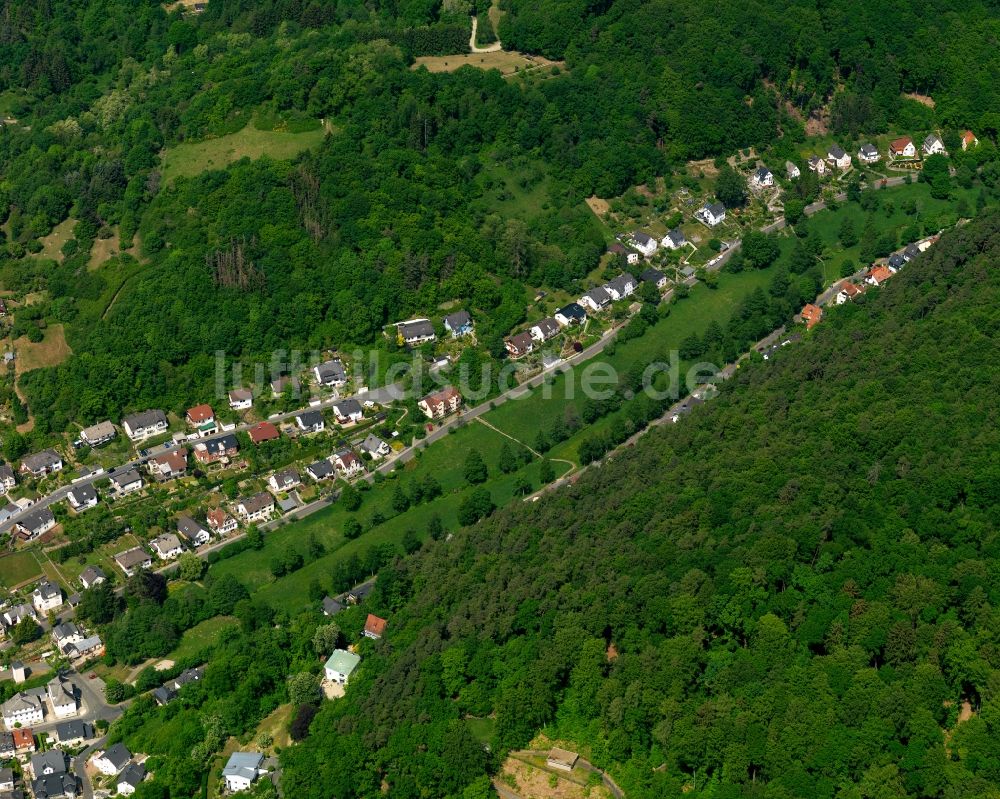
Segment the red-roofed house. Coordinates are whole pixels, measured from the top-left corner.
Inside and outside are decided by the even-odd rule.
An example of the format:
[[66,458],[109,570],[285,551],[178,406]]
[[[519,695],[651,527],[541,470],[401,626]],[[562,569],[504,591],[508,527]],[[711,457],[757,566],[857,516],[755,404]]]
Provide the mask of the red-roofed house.
[[458,409],[462,402],[462,396],[459,391],[452,386],[446,387],[423,398],[418,404],[422,412],[430,419],[441,418]]
[[889,145],[889,151],[892,156],[901,157],[911,158],[916,156],[916,149],[911,137],[905,136],[892,141]]
[[864,289],[848,281],[844,281],[841,286],[840,290],[836,296],[836,303],[840,305],[853,300],[858,296],[864,293]]
[[181,476],[186,473],[187,465],[187,449],[180,449],[152,458],[149,462],[148,468],[151,474],[165,480]]
[[248,434],[251,442],[257,445],[267,441],[278,439],[280,437],[280,433],[274,424],[265,421],[260,423],[249,429]]
[[979,142],[978,138],[969,130],[965,130],[962,135],[961,140],[961,145],[963,150],[967,150],[970,147],[974,147],[978,146]]
[[808,304],[802,308],[800,315],[809,330],[822,320],[823,312],[821,308],[813,304]]
[[866,279],[866,283],[875,286],[879,286],[894,275],[887,265],[880,264],[873,267]]
[[207,404],[200,404],[187,410],[186,417],[188,424],[197,429],[200,436],[207,436],[215,434],[218,430],[213,409]]
[[216,535],[225,536],[235,532],[238,526],[236,519],[220,508],[215,508],[207,512],[206,516],[208,526]]
[[11,732],[16,752],[35,752],[36,746],[32,728],[14,728]]
[[375,640],[380,639],[383,635],[387,624],[386,620],[372,614],[368,614],[363,633],[365,637]]

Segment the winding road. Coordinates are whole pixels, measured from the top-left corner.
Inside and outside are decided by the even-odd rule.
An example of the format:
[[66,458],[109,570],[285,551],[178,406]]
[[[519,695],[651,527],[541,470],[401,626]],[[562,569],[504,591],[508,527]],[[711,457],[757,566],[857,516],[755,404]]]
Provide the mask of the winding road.
[[474,15],[471,17],[472,25],[469,44],[470,50],[473,54],[484,53],[497,52],[502,50],[502,45],[499,39],[495,42],[484,47],[478,47],[476,43],[478,24],[478,17]]

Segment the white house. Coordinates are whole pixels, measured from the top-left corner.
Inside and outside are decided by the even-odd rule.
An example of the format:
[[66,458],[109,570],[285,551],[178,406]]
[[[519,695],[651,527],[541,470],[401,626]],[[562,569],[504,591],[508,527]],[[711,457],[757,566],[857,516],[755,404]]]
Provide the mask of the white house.
[[63,604],[61,588],[48,580],[43,580],[34,591],[32,595],[32,603],[36,611],[41,614],[60,607]]
[[207,522],[211,530],[217,535],[224,537],[234,532],[239,528],[236,519],[220,508],[215,508],[207,512],[206,516]]
[[165,561],[174,559],[183,553],[183,548],[177,535],[173,533],[164,533],[151,540],[150,544],[154,551],[160,559]]
[[144,482],[140,473],[134,469],[129,469],[121,473],[110,476],[110,482],[113,489],[120,494],[126,494],[141,490],[144,486]]
[[233,752],[223,769],[222,774],[226,784],[227,791],[236,792],[248,790],[261,774],[267,773],[262,768],[264,758],[262,754],[254,752]]
[[676,250],[686,245],[686,237],[680,228],[675,228],[667,232],[661,240],[660,244],[664,249]]
[[115,560],[117,564],[122,570],[126,577],[131,577],[140,570],[150,568],[152,564],[152,560],[149,554],[139,547],[135,547],[115,555]]
[[106,420],[85,428],[81,432],[80,439],[89,446],[96,447],[109,441],[116,437],[117,432],[113,424]]
[[77,688],[73,682],[62,677],[56,676],[46,686],[47,697],[56,718],[63,719],[76,715],[79,709],[77,698]]
[[923,140],[922,149],[923,153],[928,156],[938,154],[946,154],[946,150],[943,142],[936,134],[930,134]]
[[574,324],[582,324],[586,319],[586,312],[582,306],[578,303],[572,302],[561,308],[555,312],[554,317],[558,324],[563,327],[567,327]]
[[346,685],[351,675],[360,662],[361,657],[354,653],[341,649],[335,649],[325,664],[325,676],[328,681],[342,685]]
[[379,460],[387,456],[391,453],[391,448],[387,442],[373,434],[369,434],[359,446],[363,452],[367,452],[373,460]]
[[554,318],[548,317],[539,321],[528,330],[533,339],[539,342],[543,342],[549,340],[559,333],[560,327]]
[[117,775],[128,764],[132,757],[131,752],[121,743],[116,743],[104,751],[96,753],[91,759],[91,763],[101,774],[112,776]]
[[322,386],[335,387],[344,385],[347,381],[347,375],[341,360],[335,358],[319,364],[312,369],[317,383]]
[[750,182],[752,187],[757,188],[762,188],[774,186],[774,177],[770,170],[763,166],[758,168],[752,173]]
[[146,774],[145,765],[137,763],[129,763],[118,776],[116,788],[119,795],[130,796],[134,794],[139,786],[145,778]]
[[84,589],[88,589],[106,581],[106,576],[102,569],[98,566],[91,565],[84,569],[79,578],[80,582]]
[[595,312],[599,312],[609,305],[612,299],[606,290],[602,287],[597,287],[587,292],[578,299],[578,304]]
[[51,633],[51,637],[56,644],[61,650],[66,644],[76,643],[84,639],[83,631],[73,622],[64,622],[53,626]]
[[826,164],[824,160],[814,154],[808,160],[808,166],[809,170],[815,172],[819,175],[825,174],[826,170]]
[[189,516],[184,515],[177,518],[178,535],[184,538],[194,546],[199,546],[208,543],[211,539],[211,535],[208,530]]
[[438,391],[430,393],[418,402],[419,409],[430,419],[442,418],[450,413],[457,411],[462,403],[462,394],[452,386],[448,385]]
[[355,453],[348,449],[344,449],[335,454],[333,460],[334,465],[340,474],[346,478],[353,477],[364,473],[364,466],[362,462]]
[[297,470],[289,468],[273,473],[268,479],[269,486],[275,491],[282,491],[287,492],[301,484],[301,478]]
[[247,522],[255,522],[265,520],[270,518],[274,511],[274,500],[272,495],[267,492],[260,492],[248,498],[241,499],[236,506],[237,513]]
[[828,149],[827,160],[840,169],[844,170],[850,167],[852,163],[851,157],[843,148],[836,144],[832,144]]
[[858,156],[860,162],[867,164],[877,163],[880,159],[880,155],[876,147],[870,143],[864,143],[859,147]]
[[722,203],[716,202],[717,203],[707,204],[697,211],[694,215],[710,227],[714,227],[725,221],[726,217],[726,209]]
[[229,407],[234,410],[245,410],[251,408],[253,403],[253,395],[250,389],[239,388],[228,392]]
[[362,421],[363,417],[363,410],[361,404],[355,398],[348,398],[336,401],[332,407],[335,416],[339,424],[356,423]]
[[436,336],[432,323],[427,318],[422,318],[399,323],[397,325],[397,336],[400,343],[412,346],[435,340]]
[[641,231],[634,231],[631,235],[631,240],[633,245],[643,256],[648,258],[656,252],[657,246],[656,239]]
[[87,509],[95,507],[98,503],[98,497],[96,492],[92,485],[86,484],[73,487],[67,495],[68,501],[73,510],[77,512],[81,512]]
[[891,156],[897,157],[912,158],[916,156],[916,149],[912,139],[908,136],[904,136],[892,141],[889,145],[889,151]]
[[613,279],[606,284],[603,287],[615,302],[625,298],[634,293],[636,286],[635,278],[629,273],[625,273]]
[[979,140],[971,130],[965,130],[962,135],[961,140],[961,144],[963,151],[969,149],[969,148],[978,146]]
[[53,528],[57,524],[54,515],[48,507],[35,509],[23,515],[14,526],[14,530],[20,538],[27,541],[34,540]]
[[801,173],[799,167],[791,161],[786,161],[785,166],[788,179],[795,179],[799,178]]
[[317,410],[309,410],[298,414],[295,418],[296,424],[300,430],[306,433],[315,433],[322,432],[325,428],[325,422],[321,412]]
[[168,419],[162,410],[154,409],[126,416],[122,421],[122,426],[130,440],[139,441],[166,432],[168,428]]
[[0,706],[0,713],[7,728],[11,730],[18,726],[22,727],[40,723],[44,717],[44,703],[40,696],[34,693],[20,692]]
[[445,316],[443,322],[444,327],[454,339],[472,333],[474,328],[470,314],[466,310],[461,310]]

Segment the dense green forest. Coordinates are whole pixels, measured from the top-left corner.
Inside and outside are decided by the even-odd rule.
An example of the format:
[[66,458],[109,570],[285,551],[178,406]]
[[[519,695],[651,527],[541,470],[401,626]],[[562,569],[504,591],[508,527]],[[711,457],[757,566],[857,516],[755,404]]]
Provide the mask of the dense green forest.
[[[843,135],[913,126],[974,127],[985,142],[1000,128],[994,68],[998,23],[988,3],[927,2],[875,8],[866,3],[760,2],[715,8],[696,3],[504,3],[500,35],[508,46],[565,59],[565,68],[543,80],[514,81],[473,69],[434,74],[409,68],[418,54],[461,52],[467,45],[469,3],[331,3],[319,0],[211,0],[203,14],[185,17],[150,0],[6,0],[0,28],[0,99],[17,122],[0,132],[0,205],[7,222],[0,264],[0,283],[15,294],[47,289],[46,299],[18,324],[65,323],[73,357],[57,368],[31,372],[21,382],[42,433],[156,404],[179,409],[205,398],[214,376],[210,355],[218,347],[246,360],[268,359],[273,349],[372,343],[386,323],[458,298],[476,315],[484,348],[501,355],[503,336],[524,317],[524,285],[571,288],[597,264],[606,236],[580,200],[589,195],[612,196],[694,159],[752,145],[779,154],[804,137],[803,117],[829,102],[832,132]],[[162,148],[237,131],[249,124],[295,130],[318,126],[321,118],[331,125],[325,144],[292,163],[246,162],[171,181],[162,176]],[[495,202],[497,179],[513,175],[530,187],[544,180],[546,201],[522,216],[499,211]],[[91,242],[115,228],[139,251],[94,272],[86,268]],[[66,217],[78,220],[61,262],[22,256]],[[238,251],[245,267],[235,276],[213,267]],[[908,90],[936,97],[934,110],[902,96]]]
[[[283,790],[301,797],[379,796],[383,779],[394,796],[480,796],[477,778],[508,747],[523,747],[540,728],[589,750],[632,797],[984,797],[1000,791],[995,711],[1000,673],[996,629],[998,484],[996,406],[1000,283],[1000,216],[991,215],[949,235],[884,288],[834,312],[801,346],[744,367],[715,400],[675,427],[658,430],[544,502],[513,508],[382,570],[372,609],[390,619],[388,639],[365,649],[363,666],[344,700],[323,704],[304,743],[283,752]],[[463,718],[496,715],[492,755],[484,753]],[[955,724],[962,700],[974,708],[972,719]]]

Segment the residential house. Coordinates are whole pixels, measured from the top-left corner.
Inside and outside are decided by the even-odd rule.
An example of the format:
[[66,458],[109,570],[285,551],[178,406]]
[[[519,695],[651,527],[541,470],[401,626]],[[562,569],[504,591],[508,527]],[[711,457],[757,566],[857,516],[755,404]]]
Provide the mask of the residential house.
[[250,497],[239,500],[236,507],[238,515],[249,523],[267,520],[273,515],[275,509],[273,496],[267,492],[259,492]]
[[148,468],[150,473],[161,481],[178,478],[186,474],[188,464],[187,459],[188,453],[187,449],[181,448],[154,457],[149,461]]
[[774,176],[767,167],[761,166],[754,170],[751,176],[750,181],[751,186],[757,189],[774,186]]
[[267,441],[275,440],[279,438],[280,434],[276,426],[270,422],[263,421],[255,425],[248,430],[248,436],[253,444],[258,445]]
[[579,298],[578,304],[595,312],[601,311],[611,303],[612,299],[610,295],[603,287],[596,287],[587,292]]
[[627,264],[632,265],[639,263],[641,257],[639,253],[634,250],[627,248],[618,242],[613,242],[608,248],[608,252],[615,256],[621,256],[625,258]]
[[26,618],[36,621],[37,620],[33,606],[27,603],[22,603],[6,608],[3,612],[2,617],[4,624],[8,627],[14,627]]
[[25,456],[21,463],[20,469],[21,473],[29,475],[33,477],[40,477],[60,471],[63,467],[63,462],[61,457],[54,449],[48,449],[41,452]]
[[362,451],[367,453],[372,459],[377,461],[387,456],[391,453],[391,447],[386,441],[373,434],[369,434],[359,446]]
[[330,682],[342,685],[346,685],[350,677],[360,662],[360,656],[352,652],[341,649],[335,649],[326,662],[324,668],[326,679]]
[[35,539],[52,529],[56,524],[55,517],[49,508],[45,507],[36,509],[24,514],[14,525],[15,534],[24,541],[30,541]]
[[236,792],[248,790],[261,774],[266,773],[262,768],[264,758],[262,754],[254,752],[234,752],[229,758],[223,769],[222,775],[228,792]]
[[207,512],[206,517],[209,528],[218,536],[223,537],[229,535],[238,529],[238,524],[235,518],[230,515],[220,508],[214,508]]
[[300,485],[301,485],[301,478],[297,470],[289,468],[272,474],[268,479],[269,486],[275,491],[280,491],[287,492]]
[[817,175],[822,175],[826,173],[826,162],[818,156],[814,155],[809,157],[807,163],[809,170],[817,173]]
[[228,392],[228,399],[230,408],[237,411],[250,409],[253,404],[253,395],[250,389],[238,388]]
[[208,543],[211,539],[211,533],[199,523],[189,516],[185,515],[180,515],[177,520],[178,535],[187,541],[193,546],[200,546]]
[[309,410],[302,412],[295,416],[295,421],[300,430],[305,433],[315,433],[322,432],[325,428],[325,424],[322,413],[317,410]]
[[323,459],[306,466],[306,473],[313,481],[318,482],[328,479],[334,474],[334,468],[331,462],[327,459]]
[[78,578],[84,589],[88,589],[107,581],[107,576],[99,566],[92,565],[85,568]]
[[12,467],[8,464],[4,463],[0,465],[0,487],[6,492],[12,490],[16,485],[16,477]]
[[59,722],[55,727],[55,742],[61,746],[75,746],[81,744],[86,740],[94,737],[94,731],[90,724],[76,719]]
[[54,583],[48,580],[42,580],[34,590],[32,596],[32,605],[39,614],[43,614],[60,607],[63,603],[62,591],[60,587]]
[[144,487],[144,482],[142,477],[136,469],[131,468],[123,472],[111,475],[110,480],[111,486],[118,494],[122,495],[134,492],[140,490]]
[[115,426],[109,421],[103,421],[94,425],[86,427],[81,431],[80,440],[91,447],[97,447],[112,440],[116,437],[117,433]]
[[978,138],[970,130],[966,130],[962,133],[961,140],[961,144],[963,151],[967,150],[971,147],[976,147],[980,144]]
[[685,236],[680,228],[675,228],[665,234],[660,243],[665,249],[674,250],[678,249],[686,245],[687,241]]
[[799,178],[801,174],[800,168],[797,165],[790,161],[786,161],[785,164],[787,178],[791,180]]
[[66,773],[68,769],[66,757],[65,753],[57,749],[53,749],[33,754],[29,761],[30,770],[36,779],[46,775],[53,775]]
[[152,561],[151,556],[140,547],[136,547],[114,555],[117,564],[122,570],[126,577],[130,577],[137,573],[139,570],[148,569],[152,566]]
[[667,285],[667,278],[666,274],[659,270],[655,269],[647,269],[640,274],[639,279],[642,282],[646,282],[653,283],[660,291]]
[[631,274],[626,272],[613,279],[603,286],[614,302],[625,298],[634,293],[636,286],[635,278]]
[[0,523],[6,522],[23,510],[17,505],[9,502],[1,507],[0,508]]
[[144,781],[146,774],[146,770],[144,764],[134,763],[129,763],[118,776],[116,786],[118,795],[129,796],[135,793],[139,785]]
[[631,235],[631,240],[632,244],[644,257],[649,258],[656,252],[658,246],[656,239],[641,231],[634,231]]
[[200,404],[187,410],[186,415],[186,420],[189,426],[193,427],[197,430],[199,437],[206,437],[218,433],[218,427],[213,409],[207,404]]
[[154,409],[126,416],[122,421],[122,427],[131,441],[140,441],[166,432],[168,428],[168,419],[162,410]]
[[276,398],[282,397],[287,391],[291,392],[293,396],[297,397],[300,392],[300,383],[297,377],[285,375],[282,375],[271,381],[271,386],[273,397]]
[[867,164],[877,163],[880,159],[880,154],[877,148],[872,143],[864,143],[859,147],[858,156],[860,162]]
[[[0,791],[13,791],[15,783],[15,776],[12,768],[4,768],[0,770]],[[13,757],[14,752],[12,738],[10,740],[10,753],[9,757]],[[9,735],[9,733],[4,733],[4,735]]]
[[726,210],[723,204],[719,202],[715,202],[704,206],[695,213],[695,216],[710,227],[714,227],[725,221],[726,217]]
[[400,343],[409,346],[415,346],[426,342],[435,340],[436,336],[434,332],[433,326],[429,320],[425,319],[415,319],[397,324],[397,336]]
[[586,319],[586,312],[580,304],[572,301],[555,312],[554,317],[558,324],[563,327],[567,327],[576,324],[582,324]]
[[317,365],[313,369],[313,373],[316,381],[320,386],[331,387],[338,387],[347,384],[347,375],[341,359],[333,358]]
[[534,339],[529,331],[522,331],[522,332],[509,336],[504,341],[505,347],[508,353],[511,358],[518,358],[530,353],[533,349],[534,345]]
[[875,286],[879,286],[892,277],[893,273],[888,266],[879,264],[872,268],[865,280],[869,284]]
[[62,647],[62,651],[65,656],[71,659],[83,657],[100,657],[104,652],[103,643],[99,636],[96,635],[83,638],[79,641],[69,643]]
[[77,714],[79,707],[77,699],[78,693],[77,687],[72,681],[60,676],[56,676],[46,685],[46,692],[47,698],[56,718],[63,719]]
[[850,167],[852,163],[851,156],[841,147],[837,144],[833,144],[828,148],[827,160],[838,168],[844,170]]
[[51,637],[60,650],[66,645],[82,641],[85,637],[81,629],[74,622],[64,622],[53,626],[51,633]]
[[841,285],[841,287],[835,298],[836,304],[841,305],[853,300],[863,293],[863,289],[848,281],[844,281]]
[[821,308],[811,303],[804,306],[800,314],[803,321],[806,325],[807,329],[810,329],[816,325],[822,320],[823,312]]
[[11,731],[16,753],[27,753],[36,751],[36,744],[32,728],[18,728]]
[[363,632],[364,636],[374,640],[382,638],[387,624],[386,620],[372,614],[368,614]]
[[908,263],[921,253],[921,251],[916,243],[910,243],[903,249],[902,254],[903,259]]
[[923,154],[927,156],[938,154],[946,154],[946,150],[943,141],[937,135],[932,133],[923,140],[922,147]]
[[67,495],[68,502],[73,510],[79,513],[87,509],[95,507],[98,503],[98,496],[96,491],[91,484],[84,484],[72,487]]
[[560,331],[560,327],[556,320],[550,317],[546,317],[538,322],[529,329],[530,336],[535,340],[539,342],[547,341],[557,335]]
[[900,270],[905,265],[906,261],[902,253],[898,252],[891,254],[887,260],[887,265],[890,271],[894,274]]
[[357,423],[363,419],[363,410],[361,405],[355,398],[346,398],[335,402],[332,407],[336,419],[339,424]]
[[474,328],[470,314],[465,310],[461,310],[445,316],[443,323],[446,330],[450,333],[453,338],[457,338],[472,333]]
[[908,136],[904,136],[891,141],[889,145],[889,152],[892,157],[912,158],[916,156],[916,149],[914,144],[912,138]]
[[[0,731],[0,759],[4,760],[8,760],[14,757],[16,750],[12,733],[7,731]],[[0,785],[0,789],[5,789],[5,785]]]
[[195,459],[200,463],[206,465],[218,462],[227,463],[229,459],[237,455],[239,451],[239,444],[235,435],[230,433],[221,436],[196,443],[193,448]]
[[364,466],[360,458],[353,452],[347,449],[343,449],[335,453],[333,460],[334,465],[339,473],[345,478],[349,478],[357,476],[364,473]]
[[339,601],[328,596],[326,596],[322,602],[322,611],[325,616],[333,616],[344,610],[344,605]]
[[117,743],[94,755],[91,760],[91,764],[102,774],[112,776],[116,775],[132,760],[132,754],[123,743]]
[[459,391],[452,386],[448,385],[437,391],[429,394],[419,401],[418,406],[423,413],[430,419],[441,418],[453,412],[457,411],[462,403],[462,396]]
[[150,545],[160,560],[165,561],[174,559],[183,553],[183,548],[177,535],[173,533],[164,533],[151,540]]
[[34,693],[19,692],[0,706],[0,713],[6,726],[11,730],[30,724],[42,722],[45,710],[42,698]]
[[76,796],[78,787],[76,778],[73,774],[65,773],[47,775],[31,781],[31,789],[35,799],[66,799]]

